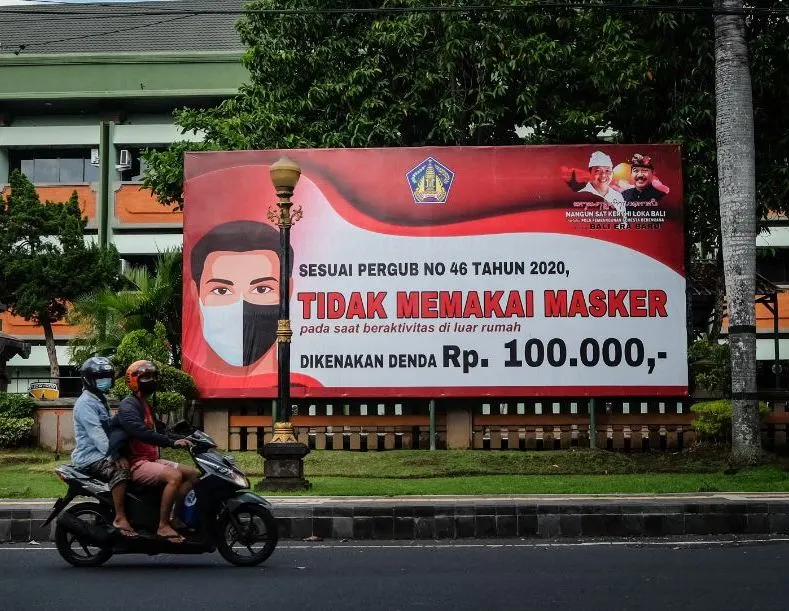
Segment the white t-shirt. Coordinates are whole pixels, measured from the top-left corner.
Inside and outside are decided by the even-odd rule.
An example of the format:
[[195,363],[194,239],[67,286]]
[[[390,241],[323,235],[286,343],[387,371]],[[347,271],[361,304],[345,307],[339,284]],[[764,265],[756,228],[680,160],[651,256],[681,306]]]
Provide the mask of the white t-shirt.
[[613,205],[617,212],[621,215],[623,220],[625,220],[626,210],[626,204],[621,193],[610,187],[605,195],[601,194],[593,187],[591,183],[587,183],[581,190],[583,192],[587,192],[595,194],[603,198],[607,202]]

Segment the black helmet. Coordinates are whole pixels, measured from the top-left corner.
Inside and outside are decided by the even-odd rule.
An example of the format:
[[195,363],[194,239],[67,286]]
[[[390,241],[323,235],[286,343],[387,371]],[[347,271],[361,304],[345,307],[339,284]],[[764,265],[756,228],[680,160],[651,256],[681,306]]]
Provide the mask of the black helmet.
[[[84,388],[92,392],[106,393],[112,385],[115,379],[114,367],[108,358],[99,356],[95,356],[88,359],[83,363],[80,369],[80,373]],[[105,382],[97,386],[97,381],[101,379],[109,379],[109,385]]]

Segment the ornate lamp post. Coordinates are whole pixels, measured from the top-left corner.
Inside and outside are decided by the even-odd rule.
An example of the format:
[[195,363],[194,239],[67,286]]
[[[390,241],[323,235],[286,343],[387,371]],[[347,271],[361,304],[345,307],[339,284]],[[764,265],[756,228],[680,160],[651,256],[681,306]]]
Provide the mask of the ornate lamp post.
[[289,317],[290,285],[290,230],[292,225],[303,217],[301,206],[293,209],[291,198],[301,173],[300,165],[286,157],[282,157],[270,167],[270,176],[278,198],[277,204],[269,209],[268,218],[280,228],[280,273],[279,318],[276,336],[278,347],[278,399],[276,409],[272,415],[274,433],[270,443],[265,444],[261,452],[264,458],[264,479],[257,486],[262,490],[308,488],[311,484],[303,478],[303,457],[310,451],[307,446],[297,441],[290,418],[291,399],[290,392],[290,345],[292,334]]

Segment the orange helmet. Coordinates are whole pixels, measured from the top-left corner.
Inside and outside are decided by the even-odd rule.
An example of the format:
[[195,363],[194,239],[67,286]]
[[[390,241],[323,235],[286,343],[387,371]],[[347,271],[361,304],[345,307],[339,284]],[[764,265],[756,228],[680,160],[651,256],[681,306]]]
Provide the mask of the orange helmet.
[[159,370],[153,362],[146,360],[139,360],[131,364],[127,369],[125,375],[125,380],[127,385],[133,393],[141,392],[148,394],[154,393],[158,385],[159,377]]

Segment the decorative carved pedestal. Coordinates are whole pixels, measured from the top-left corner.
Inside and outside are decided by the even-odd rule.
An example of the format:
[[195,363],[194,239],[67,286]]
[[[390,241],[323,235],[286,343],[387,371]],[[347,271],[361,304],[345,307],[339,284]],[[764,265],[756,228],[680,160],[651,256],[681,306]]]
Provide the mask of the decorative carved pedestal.
[[312,485],[304,477],[303,459],[310,451],[306,445],[298,442],[293,434],[293,426],[289,423],[276,423],[274,427],[274,434],[271,442],[265,445],[259,453],[264,459],[264,479],[256,485],[256,489],[264,491],[309,489]]

